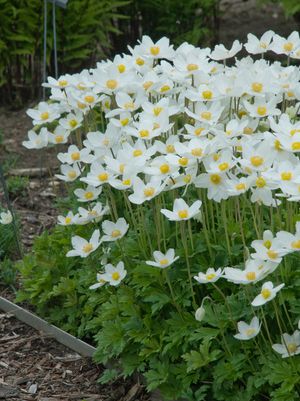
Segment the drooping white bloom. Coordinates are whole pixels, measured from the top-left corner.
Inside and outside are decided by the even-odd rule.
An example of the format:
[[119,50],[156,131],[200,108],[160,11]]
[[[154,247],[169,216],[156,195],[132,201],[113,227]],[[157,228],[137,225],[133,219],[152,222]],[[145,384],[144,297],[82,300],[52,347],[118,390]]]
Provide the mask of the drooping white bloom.
[[163,268],[165,268],[169,266],[175,262],[179,257],[180,256],[175,256],[175,251],[173,248],[169,249],[168,250],[165,254],[159,251],[155,251],[153,252],[153,256],[155,261],[146,261],[146,264],[152,266]]
[[11,214],[10,210],[5,211],[7,212],[1,212],[0,215],[0,224],[5,225],[10,225],[8,224],[12,223],[13,219],[12,212]]
[[161,213],[165,215],[170,221],[179,221],[188,220],[195,216],[195,215],[199,213],[202,202],[199,200],[195,201],[191,206],[188,206],[186,202],[181,198],[177,198],[179,199],[175,199],[173,207],[173,211],[172,211],[165,209],[161,209]]
[[260,323],[258,318],[254,316],[249,325],[243,321],[239,321],[237,324],[239,333],[238,333],[233,337],[240,340],[249,340],[255,337],[259,333],[260,329]]
[[271,281],[270,281],[263,284],[260,294],[256,296],[252,302],[251,303],[252,306],[261,306],[275,298],[277,293],[283,288],[285,284],[284,283],[279,285],[275,287]]
[[197,276],[193,276],[195,277],[193,278],[201,284],[206,283],[216,282],[220,277],[222,277],[223,272],[221,268],[220,268],[216,270],[213,268],[208,268],[206,272],[206,273],[199,272]]
[[102,224],[102,229],[105,235],[101,238],[101,241],[105,242],[110,241],[115,241],[123,237],[126,233],[128,231],[129,225],[124,218],[119,218],[115,223],[111,221],[107,220],[105,220]]
[[296,330],[292,335],[290,335],[286,333],[283,334],[281,338],[281,344],[273,344],[272,347],[277,353],[281,354],[282,358],[287,358],[287,357],[296,355],[300,354],[300,331]]
[[73,250],[69,251],[66,255],[68,257],[79,256],[83,258],[87,257],[90,253],[94,252],[99,246],[101,242],[99,240],[100,236],[100,232],[99,230],[95,230],[92,235],[89,241],[79,236],[76,236],[72,237],[71,242],[72,242]]

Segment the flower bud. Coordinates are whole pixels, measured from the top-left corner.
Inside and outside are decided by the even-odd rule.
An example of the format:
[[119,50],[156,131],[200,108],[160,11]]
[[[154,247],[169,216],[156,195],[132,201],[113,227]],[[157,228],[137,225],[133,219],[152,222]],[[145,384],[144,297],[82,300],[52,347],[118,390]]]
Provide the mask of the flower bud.
[[196,310],[195,315],[195,319],[198,321],[202,321],[205,315],[205,310],[203,306],[201,306]]

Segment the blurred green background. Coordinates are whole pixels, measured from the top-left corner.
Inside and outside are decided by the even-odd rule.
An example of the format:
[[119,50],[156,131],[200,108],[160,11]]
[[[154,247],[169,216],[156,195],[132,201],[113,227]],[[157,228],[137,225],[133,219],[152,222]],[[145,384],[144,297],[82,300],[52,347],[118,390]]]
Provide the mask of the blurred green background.
[[[218,42],[229,43],[233,38],[244,39],[247,30],[259,34],[268,29],[276,29],[286,33],[298,26],[300,11],[300,0],[281,0],[282,11],[278,6],[279,0],[274,1],[265,8],[266,1],[259,3],[251,0],[81,0],[69,0],[67,9],[56,8],[59,73],[73,73],[94,65],[97,60],[125,51],[128,44],[134,45],[143,34],[147,34],[155,40],[167,35],[175,45],[187,41],[195,45],[213,45]],[[0,104],[18,108],[27,102],[40,96],[40,87],[42,79],[43,41],[43,0],[0,0]],[[47,45],[48,49],[47,70],[49,75],[54,74],[52,51],[53,46],[52,27],[52,5],[48,3],[48,32]],[[282,26],[282,17],[278,21],[278,11],[294,17],[293,22]],[[257,14],[269,14],[269,20],[265,22],[249,12],[249,4],[253,8],[257,7]],[[248,24],[242,19],[245,12],[252,19]]]

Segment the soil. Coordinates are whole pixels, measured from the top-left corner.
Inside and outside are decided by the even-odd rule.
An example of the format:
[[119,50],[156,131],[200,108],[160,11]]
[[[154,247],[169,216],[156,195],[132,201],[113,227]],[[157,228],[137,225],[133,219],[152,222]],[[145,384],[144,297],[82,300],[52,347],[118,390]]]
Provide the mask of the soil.
[[82,357],[50,338],[15,319],[12,314],[2,313],[0,317],[0,399],[11,401],[150,401],[149,397],[140,383],[129,380],[118,380],[109,385],[101,385],[96,382],[104,368],[94,364],[90,359]]

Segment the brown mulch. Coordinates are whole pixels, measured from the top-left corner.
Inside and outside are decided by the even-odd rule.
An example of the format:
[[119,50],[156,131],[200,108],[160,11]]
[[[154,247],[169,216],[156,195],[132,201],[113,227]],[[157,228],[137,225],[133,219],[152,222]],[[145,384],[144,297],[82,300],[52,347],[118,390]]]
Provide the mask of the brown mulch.
[[0,399],[12,401],[150,401],[142,385],[128,380],[118,380],[109,385],[101,385],[96,382],[104,368],[94,364],[89,358],[84,358],[60,344],[53,339],[40,333],[19,321],[9,314],[4,313],[0,315]]

